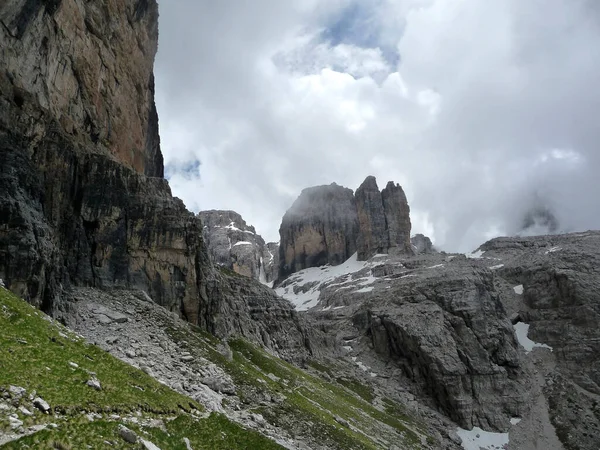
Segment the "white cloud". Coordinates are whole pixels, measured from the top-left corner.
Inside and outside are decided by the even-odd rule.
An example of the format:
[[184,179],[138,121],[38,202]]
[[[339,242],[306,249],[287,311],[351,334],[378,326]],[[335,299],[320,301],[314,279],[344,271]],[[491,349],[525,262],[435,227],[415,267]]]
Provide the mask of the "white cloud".
[[[370,1],[204,2],[181,1],[161,3],[160,44],[157,66],[157,97],[165,162],[176,170],[170,180],[173,191],[193,210],[215,208],[237,210],[269,240],[278,240],[277,231],[283,214],[304,187],[335,182],[355,189],[369,173],[377,176],[381,186],[391,179],[402,184],[411,204],[414,231],[431,235],[437,245],[450,250],[472,250],[491,235],[516,232],[526,211],[536,200],[553,209],[564,229],[600,227],[600,212],[593,201],[600,192],[596,177],[599,161],[600,130],[596,123],[600,93],[595,87],[600,75],[600,16],[594,4],[583,0],[517,1],[442,0]],[[356,3],[364,17],[343,39],[323,38],[332,22]],[[177,173],[178,166],[199,159],[199,173]],[[399,51],[399,66],[387,56],[391,47]],[[376,46],[364,46],[376,36]]]

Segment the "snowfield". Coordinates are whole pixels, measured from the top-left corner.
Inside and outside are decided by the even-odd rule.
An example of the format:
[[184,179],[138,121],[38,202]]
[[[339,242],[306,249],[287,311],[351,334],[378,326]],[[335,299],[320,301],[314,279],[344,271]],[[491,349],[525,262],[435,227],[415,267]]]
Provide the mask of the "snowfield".
[[292,302],[297,310],[304,311],[316,306],[319,301],[320,292],[322,288],[340,286],[340,289],[359,287],[354,293],[363,293],[370,292],[373,288],[368,286],[377,280],[370,271],[363,277],[356,279],[352,279],[352,274],[378,265],[386,259],[388,255],[376,255],[368,261],[358,261],[356,252],[343,264],[336,266],[327,266],[308,268],[295,273],[287,279],[283,286],[274,289],[278,295]]

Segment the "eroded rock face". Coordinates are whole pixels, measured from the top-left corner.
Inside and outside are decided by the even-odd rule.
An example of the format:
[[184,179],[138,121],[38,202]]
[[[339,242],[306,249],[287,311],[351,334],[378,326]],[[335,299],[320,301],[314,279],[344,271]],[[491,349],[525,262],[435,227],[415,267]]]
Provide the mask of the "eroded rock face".
[[359,260],[366,260],[375,255],[388,253],[401,254],[412,254],[413,250],[410,240],[410,233],[411,227],[409,206],[404,192],[400,185],[390,181],[380,193],[375,177],[368,176],[355,193],[360,229],[357,245]]
[[360,230],[357,241],[358,256],[359,260],[364,260],[376,254],[381,254],[386,253],[389,246],[389,236],[387,232],[387,225],[382,196],[377,185],[375,177],[369,175],[357,190],[355,196]]
[[390,181],[384,190],[380,192],[375,178],[369,175],[353,195],[351,190],[337,185],[319,186],[305,189],[284,216],[280,229],[281,244],[280,248],[279,279],[282,280],[291,274],[306,268],[341,264],[357,251],[359,260],[364,261],[377,254],[414,254],[410,239],[410,212],[406,197],[401,187]]
[[485,267],[477,267],[464,257],[447,260],[440,253],[421,257],[403,258],[393,255],[381,258],[358,273],[345,278],[340,290],[341,279],[332,281],[330,287],[321,289],[320,304],[308,312],[316,328],[324,331],[326,335],[338,341],[344,355],[360,362],[367,372],[392,377],[386,385],[390,390],[408,389],[425,402],[430,398],[434,405],[463,428],[482,427],[486,429],[507,430],[510,417],[520,416],[525,401],[523,397],[527,376],[523,368],[516,338],[501,301],[501,292],[495,288],[495,273]]
[[154,101],[152,65],[157,45],[157,5],[155,1],[117,2],[86,2],[79,0],[50,1],[22,1],[3,3],[0,7],[0,118],[1,199],[0,268],[11,289],[31,302],[50,310],[59,291],[70,284],[145,286],[161,304],[195,317],[199,296],[205,289],[198,273],[205,270],[200,261],[207,259],[199,236],[193,236],[199,226],[180,201],[172,198],[168,184],[162,179],[163,169],[158,133],[158,122]]
[[275,266],[275,256],[273,252],[278,253],[277,244],[272,243],[266,244],[261,236],[257,234],[254,227],[248,225],[238,213],[231,211],[210,210],[212,211],[201,211],[198,215],[203,224],[203,237],[213,262],[237,273],[254,279],[266,284],[272,283],[276,279]]
[[1,220],[5,224],[0,234],[0,271],[11,290],[46,310],[52,310],[61,289],[71,284],[101,287],[135,287],[147,291],[155,301],[171,310],[179,312],[195,324],[201,301],[207,301],[207,290],[212,278],[212,268],[202,241],[200,221],[186,210],[182,202],[172,197],[167,182],[160,178],[148,178],[102,155],[88,154],[81,148],[76,148],[60,134],[52,134],[42,139],[34,149],[33,157],[29,158],[28,141],[4,130],[0,130],[0,163],[3,168],[0,178],[0,187],[8,194],[0,199]]
[[550,406],[550,417],[559,437],[566,448],[592,449],[597,447],[600,430],[600,410],[597,399],[600,394],[600,300],[600,232],[585,232],[565,235],[494,239],[481,246],[485,257],[501,258],[503,265],[499,270],[499,275],[514,285],[522,286],[521,300],[515,307],[515,312],[523,322],[530,324],[529,336],[532,340],[552,347],[553,363],[545,375],[544,393]]
[[[15,109],[27,108],[29,103],[33,103],[56,121],[52,124],[72,141],[82,142],[92,151],[110,155],[116,160],[149,176],[163,177],[163,161],[159,146],[158,118],[154,102],[154,81],[152,69],[158,41],[158,7],[155,0],[139,0],[126,2],[70,0],[35,1],[17,0],[0,4],[0,82],[4,103],[1,110],[12,116]],[[22,133],[33,141],[41,140],[47,128],[36,119],[23,124]]]
[[339,186],[334,183],[328,186],[321,186],[304,189],[301,194],[284,216],[280,227],[279,276],[282,279],[295,272],[305,268],[319,266],[327,264],[337,265],[349,258],[356,250],[356,241],[358,234],[358,220],[356,206],[352,190]]
[[413,252],[410,237],[411,224],[410,217],[410,210],[406,196],[402,188],[399,184],[390,181],[382,191],[381,194],[386,221],[387,234],[389,241],[387,253],[394,254],[412,254]]

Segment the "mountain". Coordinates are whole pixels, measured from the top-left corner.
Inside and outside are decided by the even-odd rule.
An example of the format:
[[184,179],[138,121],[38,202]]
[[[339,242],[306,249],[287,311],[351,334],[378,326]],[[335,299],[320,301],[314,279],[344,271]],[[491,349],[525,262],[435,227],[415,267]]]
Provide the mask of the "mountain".
[[597,364],[600,354],[595,342],[600,338],[600,310],[596,293],[600,282],[600,231],[550,236],[499,238],[489,241],[472,254],[425,253],[414,256],[378,255],[366,261],[358,261],[356,254],[343,264],[304,269],[291,275],[276,289],[277,293],[293,302],[298,310],[304,310],[311,325],[325,333],[330,358],[349,361],[389,395],[399,390],[404,393],[402,403],[410,399],[443,412],[460,426],[459,433],[463,442],[477,442],[476,448],[492,449],[496,445],[515,449],[562,448],[593,449],[599,445],[600,418]]
[[279,280],[283,280],[291,274],[306,268],[341,264],[357,251],[359,260],[363,261],[379,253],[413,254],[410,238],[411,225],[407,200],[401,187],[391,181],[381,193],[374,177],[368,176],[355,193],[350,189],[342,187],[334,183],[328,186],[318,186],[305,189],[284,216],[280,228]]
[[253,226],[248,226],[239,214],[233,211],[224,211],[212,210],[210,211],[201,211],[198,215],[203,224],[203,238],[212,261],[216,264],[229,269],[239,274],[255,279],[268,286],[272,287],[277,276],[278,264],[278,243],[265,243],[264,239],[257,233]]
[[[382,191],[371,176],[354,192],[335,184],[305,189],[281,221],[281,246],[266,243],[233,211],[210,211],[194,215],[172,193],[163,175],[152,68],[157,45],[157,1],[20,0],[0,3],[0,445],[4,448],[168,448],[419,449],[597,449],[600,444],[600,334],[599,286],[600,232],[493,239],[469,255],[435,252],[426,237],[411,238],[410,210],[402,188],[391,181]],[[545,211],[533,213],[533,226],[552,223]],[[271,283],[277,275],[276,291],[258,282]]]

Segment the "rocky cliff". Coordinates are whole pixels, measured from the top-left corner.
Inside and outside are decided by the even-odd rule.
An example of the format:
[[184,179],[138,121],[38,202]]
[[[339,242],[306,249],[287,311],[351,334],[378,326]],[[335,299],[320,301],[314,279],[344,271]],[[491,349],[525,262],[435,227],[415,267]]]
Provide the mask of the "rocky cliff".
[[254,279],[266,285],[272,285],[277,276],[277,267],[275,256],[278,252],[278,243],[265,243],[263,238],[257,234],[254,226],[248,226],[241,216],[233,211],[224,211],[212,210],[210,211],[201,211],[198,215],[203,224],[203,237],[209,253],[214,263],[232,270],[237,273]]
[[280,227],[279,276],[282,279],[301,269],[329,264],[336,265],[342,263],[356,251],[356,242],[358,235],[358,220],[356,208],[356,204],[352,190],[333,184],[326,186],[321,186],[304,189],[301,194],[284,216]]
[[54,127],[71,142],[85,143],[88,151],[108,155],[139,173],[162,178],[163,165],[158,136],[158,118],[154,102],[153,64],[158,42],[158,7],[155,0],[139,0],[128,2],[89,2],[81,0],[57,0],[45,1],[17,0],[0,4],[0,57],[1,61],[0,82],[2,89],[4,120],[11,119],[20,124],[19,130],[36,145],[47,134],[48,126],[44,119],[52,118]]
[[369,175],[357,190],[355,194],[349,189],[334,184],[327,186],[319,186],[305,189],[284,216],[280,229],[279,278],[282,280],[291,274],[305,268],[341,264],[357,251],[359,260],[366,260],[378,253],[413,254],[413,250],[410,240],[410,211],[406,197],[401,187],[391,181],[381,193],[374,177]]
[[163,174],[154,96],[152,67],[157,45],[157,5],[155,0],[127,2],[68,0],[46,2],[26,0],[0,4],[0,192],[0,276],[11,290],[43,310],[59,314],[70,307],[65,295],[70,286],[90,286],[104,289],[118,287],[144,290],[157,303],[211,332],[248,332],[254,340],[263,341],[266,330],[253,319],[273,308],[281,311],[279,323],[285,323],[284,316],[293,322],[290,329],[295,329],[297,321],[288,303],[273,296],[257,303],[254,293],[244,297],[229,286],[232,275],[214,270],[202,238],[202,223],[172,194]]
[[398,185],[390,181],[382,192],[379,191],[375,177],[368,176],[355,193],[359,222],[359,233],[357,245],[359,260],[365,260],[377,254],[391,253],[404,254],[412,254],[413,250],[410,241],[410,233],[411,227],[409,206],[403,189]]
[[[598,449],[600,426],[598,349],[600,314],[598,297],[600,232],[587,232],[566,235],[495,239],[481,246],[478,252],[467,255],[424,252],[415,256],[378,255],[370,260],[323,269],[307,269],[290,276],[277,291],[301,307],[303,301],[310,300],[307,316],[314,329],[322,330],[328,338],[323,346],[331,361],[345,360],[355,365],[364,382],[374,382],[390,396],[400,395],[404,402],[414,400],[442,411],[463,428],[479,427],[504,432],[507,449]],[[494,449],[481,441],[480,447]]]

